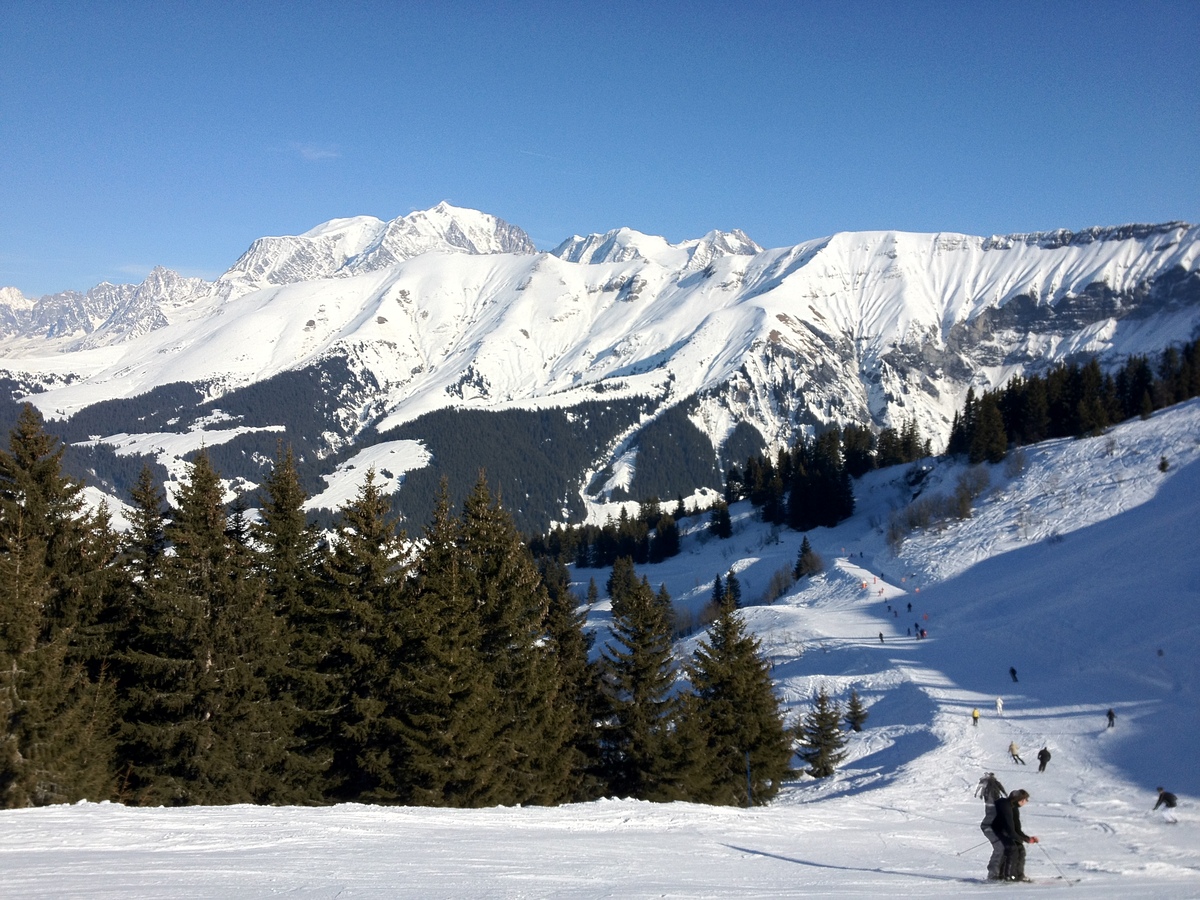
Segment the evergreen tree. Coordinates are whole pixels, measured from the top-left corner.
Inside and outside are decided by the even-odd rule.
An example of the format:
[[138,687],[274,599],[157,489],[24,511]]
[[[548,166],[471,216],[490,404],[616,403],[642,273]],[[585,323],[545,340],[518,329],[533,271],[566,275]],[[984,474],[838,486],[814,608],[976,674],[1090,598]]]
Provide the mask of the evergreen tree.
[[796,579],[820,573],[824,567],[822,560],[812,549],[807,537],[804,536],[798,554],[794,572]]
[[825,688],[821,687],[814,708],[807,713],[798,729],[798,738],[801,745],[800,756],[808,764],[807,773],[816,778],[828,777],[834,773],[838,764],[845,759],[846,738],[840,728],[841,710],[838,704],[830,700]]
[[[777,793],[784,778],[790,774],[791,739],[784,725],[779,700],[775,696],[769,670],[756,639],[748,632],[728,593],[718,616],[709,629],[708,636],[698,644],[689,670],[696,700],[688,709],[698,720],[698,729],[707,741],[706,760],[711,769],[706,783],[712,793],[700,798],[714,803],[743,805],[767,803]],[[747,764],[750,768],[752,798],[747,797]]]
[[711,509],[709,527],[710,532],[720,539],[726,539],[732,536],[732,524],[728,504],[722,500],[718,500]]
[[150,606],[131,641],[137,688],[128,708],[126,740],[132,764],[130,787],[139,803],[201,803],[272,802],[283,798],[282,777],[292,739],[288,723],[270,689],[269,670],[276,653],[279,627],[264,599],[261,580],[255,576],[249,551],[230,536],[219,477],[202,450],[194,459],[177,496],[177,507],[164,531],[175,552],[161,558],[162,572],[145,590]]
[[333,640],[324,666],[336,677],[334,706],[328,720],[332,752],[327,777],[332,800],[395,800],[400,797],[403,762],[395,758],[394,718],[384,721],[390,703],[401,688],[396,679],[394,660],[403,631],[394,621],[401,604],[397,586],[404,576],[403,539],[389,513],[389,503],[380,490],[372,468],[353,500],[340,511],[334,538],[333,552],[325,560],[323,584]]
[[509,761],[491,752],[505,725],[493,714],[500,704],[494,682],[495,675],[483,652],[485,625],[459,546],[461,523],[450,514],[447,486],[443,481],[432,521],[425,527],[424,550],[418,555],[401,604],[405,642],[395,664],[394,681],[403,687],[404,699],[397,722],[397,746],[405,765],[406,802],[436,806],[471,807],[498,804],[509,795],[502,781]]
[[269,675],[273,694],[280,699],[296,744],[290,754],[284,781],[292,802],[315,802],[324,799],[324,776],[332,757],[331,716],[338,699],[338,673],[330,671],[329,652],[336,639],[330,627],[331,615],[325,604],[328,594],[320,590],[319,572],[323,562],[317,530],[307,523],[303,505],[307,498],[297,475],[292,449],[279,449],[261,501],[261,519],[253,530],[267,601],[281,628],[279,651]]
[[107,652],[99,626],[106,616],[108,551],[114,545],[105,518],[83,513],[82,484],[61,473],[62,445],[44,432],[40,416],[26,403],[11,434],[8,452],[0,451],[0,806],[15,807],[108,798],[112,793],[113,686],[104,669]]
[[974,465],[985,461],[993,463],[1001,462],[1006,454],[1008,442],[1003,420],[994,394],[988,391],[979,403],[976,423],[969,450],[969,461]]
[[852,690],[848,704],[845,718],[846,722],[851,729],[856,732],[860,732],[869,715],[862,703],[860,698],[856,690]]
[[[587,614],[578,608],[578,600],[570,589],[569,573],[560,563],[545,562],[540,571],[550,599],[547,629],[557,660],[562,683],[562,704],[569,717],[569,745],[563,750],[568,757],[570,775],[565,782],[568,792],[565,800],[582,801],[598,798],[603,792],[598,724],[603,719],[605,707],[601,697],[598,667],[588,661],[594,637],[583,629]],[[596,591],[593,579],[589,585],[589,591]]]
[[731,569],[726,576],[726,586],[725,586],[727,602],[737,609],[741,607],[741,597],[742,595],[740,583],[736,576],[735,572]]
[[547,639],[548,596],[536,566],[508,514],[492,498],[483,474],[464,504],[459,540],[464,580],[482,616],[482,659],[490,671],[497,698],[491,714],[498,729],[491,750],[502,766],[500,782],[505,794],[500,801],[509,804],[558,802],[573,793],[575,773],[570,755],[565,752],[574,736],[569,704],[560,703],[563,686],[558,657]]
[[604,686],[611,705],[611,716],[603,741],[610,794],[649,800],[672,800],[680,797],[677,745],[672,744],[678,704],[672,693],[676,674],[671,641],[673,615],[661,596],[654,593],[645,579],[638,580],[631,560],[623,557],[615,563],[611,583],[614,643],[604,649],[607,672]]

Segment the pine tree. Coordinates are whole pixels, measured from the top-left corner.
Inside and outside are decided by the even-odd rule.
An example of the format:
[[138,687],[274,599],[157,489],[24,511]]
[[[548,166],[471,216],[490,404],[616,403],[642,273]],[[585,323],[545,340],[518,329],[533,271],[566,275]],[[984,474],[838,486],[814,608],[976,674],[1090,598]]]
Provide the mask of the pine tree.
[[40,417],[27,403],[10,436],[8,452],[0,451],[0,806],[14,807],[107,798],[113,793],[112,754],[114,695],[104,664],[107,654],[98,625],[106,618],[107,552],[113,544],[105,520],[83,512],[82,485],[61,472],[62,446],[44,431]]
[[401,606],[404,641],[395,660],[393,680],[404,692],[397,720],[397,749],[405,766],[403,798],[410,803],[435,806],[472,807],[499,804],[507,794],[502,780],[506,763],[491,752],[502,728],[492,714],[499,703],[492,670],[483,658],[484,626],[469,572],[464,574],[459,532],[461,523],[450,514],[446,485],[443,481],[432,521],[426,526],[423,550],[414,562],[412,577],[406,581]]
[[732,524],[728,504],[720,499],[711,507],[709,529],[713,535],[721,539],[726,539],[732,536]]
[[332,678],[335,702],[327,722],[332,754],[327,772],[328,794],[334,800],[398,800],[403,793],[403,760],[396,758],[395,711],[387,717],[389,703],[403,688],[396,674],[396,663],[404,630],[394,621],[403,605],[398,588],[404,577],[403,541],[371,468],[354,498],[339,511],[332,552],[323,566],[323,616],[328,615],[333,640],[323,665]]
[[[159,715],[143,723],[138,742],[151,758],[140,787],[142,802],[206,803],[271,802],[281,799],[281,780],[292,738],[285,718],[271,692],[268,675],[279,632],[247,548],[234,539],[228,526],[219,476],[203,450],[194,459],[176,497],[176,508],[164,531],[175,552],[163,558],[162,575],[153,586],[154,627],[141,644],[150,677],[141,689],[152,694],[140,704]],[[154,682],[155,670],[168,676],[161,685]]]
[[283,781],[290,802],[316,802],[324,799],[324,776],[333,756],[330,726],[337,699],[337,673],[330,671],[329,652],[336,638],[330,627],[331,615],[325,604],[328,594],[320,590],[319,571],[323,561],[317,531],[307,523],[303,505],[307,497],[299,482],[292,451],[280,448],[260,499],[261,519],[253,529],[258,561],[268,603],[281,628],[278,650],[269,678],[295,740]]
[[[767,803],[778,791],[783,780],[790,774],[791,740],[783,722],[779,701],[775,696],[769,670],[756,639],[749,633],[728,594],[718,617],[710,627],[707,637],[698,644],[689,670],[696,699],[689,709],[698,719],[698,728],[707,741],[710,795],[702,798],[711,802],[742,805]],[[747,753],[751,774],[751,797],[747,797]]]
[[801,745],[800,756],[808,764],[807,773],[816,778],[828,777],[834,773],[838,764],[844,760],[846,740],[840,726],[842,714],[839,705],[829,699],[826,689],[821,687],[814,708],[807,713],[798,729],[798,738]]
[[631,560],[623,556],[615,562],[610,584],[613,613],[613,643],[604,649],[606,676],[604,686],[611,705],[611,716],[603,742],[610,791],[613,795],[650,800],[672,800],[681,796],[673,736],[678,704],[672,693],[676,675],[671,640],[673,615],[661,596],[654,593],[645,579],[638,580]]
[[498,730],[491,750],[501,765],[502,803],[558,803],[573,791],[571,758],[565,751],[573,735],[569,705],[560,703],[563,685],[557,657],[547,639],[548,596],[532,556],[520,538],[512,519],[492,497],[483,474],[464,503],[458,543],[464,582],[480,612],[482,625],[481,652],[498,696],[491,714]]
[[852,690],[848,704],[845,719],[846,722],[851,729],[856,732],[860,732],[869,715],[862,703],[860,698],[856,690]]
[[741,597],[742,595],[740,583],[736,576],[735,572],[731,569],[726,576],[726,585],[725,589],[727,602],[737,609],[741,607]]
[[987,392],[979,403],[976,423],[969,450],[969,461],[974,465],[985,461],[995,463],[1001,462],[1006,454],[1008,441],[1003,420],[998,407],[995,394]]
[[[594,637],[583,629],[587,614],[580,610],[577,599],[570,589],[569,574],[563,565],[546,561],[541,567],[542,578],[550,598],[547,631],[557,659],[562,683],[561,702],[570,719],[569,745],[563,752],[569,755],[569,775],[565,783],[569,791],[565,799],[572,801],[584,801],[597,798],[603,794],[599,738],[596,723],[603,719],[604,711],[601,694],[598,667],[588,660]],[[596,590],[593,579],[588,589]]]
[[797,579],[819,573],[823,571],[824,565],[822,560],[812,549],[807,536],[803,536],[802,543],[798,552],[797,561],[794,568],[794,574]]

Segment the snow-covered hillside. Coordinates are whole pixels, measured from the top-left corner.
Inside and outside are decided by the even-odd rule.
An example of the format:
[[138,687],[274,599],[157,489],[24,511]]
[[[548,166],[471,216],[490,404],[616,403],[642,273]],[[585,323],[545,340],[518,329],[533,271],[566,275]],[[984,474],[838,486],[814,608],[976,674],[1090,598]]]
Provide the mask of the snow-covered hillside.
[[[1200,737],[1200,587],[1195,576],[1200,508],[1200,401],[1194,400],[1096,437],[1027,447],[1021,460],[995,466],[973,517],[940,530],[913,533],[894,556],[884,534],[890,513],[921,494],[952,490],[960,470],[942,462],[914,489],[901,471],[875,472],[857,485],[858,512],[838,527],[808,533],[827,570],[768,605],[754,605],[775,572],[794,563],[801,535],[756,523],[747,507],[735,506],[736,532],[727,542],[708,538],[695,522],[680,556],[643,570],[654,586],[664,582],[682,609],[697,608],[709,596],[713,576],[734,569],[742,585],[746,619],[760,639],[791,717],[800,716],[822,684],[842,702],[854,688],[870,706],[865,730],[851,737],[850,758],[832,779],[797,778],[769,807],[746,810],[609,801],[547,809],[430,810],[342,806],[320,809],[138,809],[93,805],[0,812],[0,858],[6,894],[16,897],[412,896],[552,897],[1017,896],[1032,891],[1102,899],[1200,897],[1200,772],[1193,760]],[[978,827],[983,807],[972,791],[987,771],[1034,798],[1022,813],[1026,831],[1041,838],[1029,851],[1028,873],[1046,886],[994,886],[982,881],[988,851]],[[1180,796],[1175,825],[1150,812],[1160,783]],[[1043,745],[1053,754],[1044,774],[1007,758],[1010,740],[1031,760]],[[592,610],[593,627],[603,634],[606,602]]]

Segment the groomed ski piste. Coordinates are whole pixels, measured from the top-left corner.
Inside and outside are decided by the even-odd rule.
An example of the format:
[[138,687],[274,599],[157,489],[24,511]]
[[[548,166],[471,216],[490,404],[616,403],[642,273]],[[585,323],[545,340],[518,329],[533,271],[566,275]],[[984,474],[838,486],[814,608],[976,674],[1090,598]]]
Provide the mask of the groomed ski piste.
[[[721,542],[691,528],[680,557],[641,570],[655,587],[664,582],[682,610],[700,609],[718,572],[737,571],[747,620],[762,642],[792,722],[804,713],[822,684],[842,703],[854,688],[870,707],[864,731],[850,736],[849,757],[831,779],[796,777],[768,807],[744,809],[612,800],[550,808],[439,809],[367,807],[134,809],[108,803],[0,812],[0,893],[12,898],[417,897],[931,897],[1044,895],[1110,898],[1200,898],[1200,653],[1200,401],[1192,401],[1092,438],[1051,442],[1022,450],[1023,464],[998,464],[970,519],[911,534],[896,555],[885,540],[889,515],[915,496],[951,492],[964,465],[937,461],[916,488],[910,467],[874,473],[856,484],[857,513],[841,526],[807,533],[827,569],[768,605],[757,605],[774,573],[793,564],[802,535],[757,523],[748,504],[734,505],[735,537]],[[988,771],[1033,795],[1022,813],[1025,830],[1041,840],[1028,848],[1029,885],[984,882],[988,850],[978,826],[984,807],[972,792]],[[1151,811],[1159,784],[1180,796],[1174,824]],[[591,611],[592,628],[606,634],[607,600]],[[1053,755],[1045,773],[1038,774],[1036,754],[1045,745]],[[580,594],[590,576],[603,586],[607,572],[582,570]],[[1006,753],[1013,740],[1029,764],[1019,766]],[[686,655],[699,633],[678,647]]]

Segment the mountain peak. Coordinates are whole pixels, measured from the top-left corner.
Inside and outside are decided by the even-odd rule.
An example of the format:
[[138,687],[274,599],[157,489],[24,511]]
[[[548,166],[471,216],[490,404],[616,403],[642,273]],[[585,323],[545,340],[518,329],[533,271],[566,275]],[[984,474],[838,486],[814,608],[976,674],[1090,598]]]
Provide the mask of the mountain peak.
[[415,211],[387,222],[370,215],[332,219],[299,235],[258,238],[243,255],[220,279],[228,285],[248,289],[266,284],[281,285],[324,278],[357,275],[386,268],[423,253],[436,251],[479,254],[536,252],[532,241],[523,230],[491,215],[474,210],[455,207],[444,200],[431,209]]

